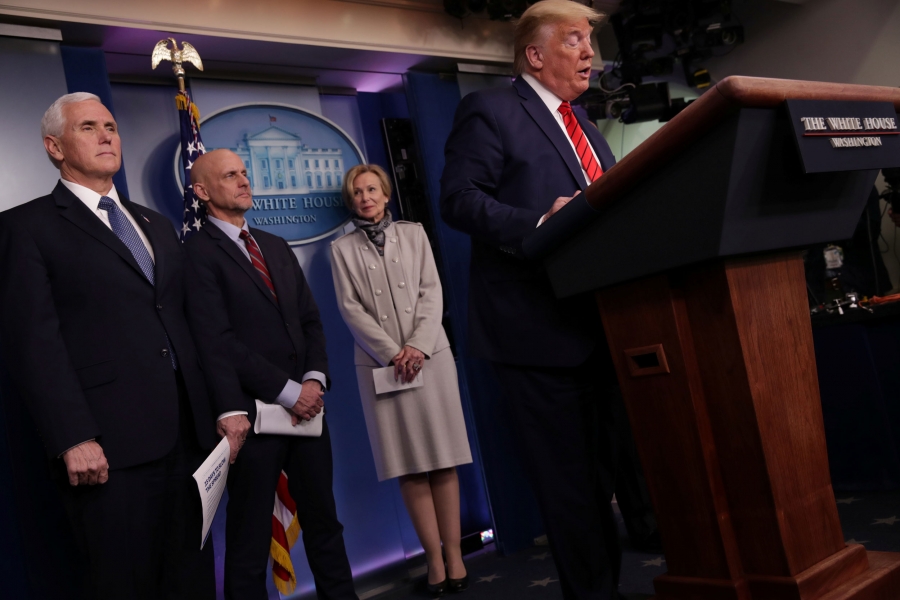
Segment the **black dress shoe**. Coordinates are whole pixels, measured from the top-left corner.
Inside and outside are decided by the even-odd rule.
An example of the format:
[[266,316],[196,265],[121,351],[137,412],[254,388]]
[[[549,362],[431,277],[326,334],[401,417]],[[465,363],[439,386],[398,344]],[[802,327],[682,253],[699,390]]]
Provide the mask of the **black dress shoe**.
[[469,577],[468,572],[463,578],[457,579],[447,578],[447,587],[448,591],[456,593],[465,591],[468,587],[469,581]]
[[443,595],[447,589],[449,580],[446,576],[445,579],[439,583],[435,584],[428,583],[426,578],[426,585],[428,592],[433,596],[431,597],[437,598]]

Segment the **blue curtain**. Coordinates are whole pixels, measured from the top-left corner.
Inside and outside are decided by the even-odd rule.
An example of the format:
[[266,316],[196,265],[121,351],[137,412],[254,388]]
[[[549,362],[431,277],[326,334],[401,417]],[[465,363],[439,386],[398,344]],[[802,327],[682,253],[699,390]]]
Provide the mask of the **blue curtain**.
[[435,215],[437,241],[443,262],[444,288],[448,290],[449,306],[445,307],[452,317],[452,335],[455,340],[464,406],[477,442],[473,449],[480,457],[484,480],[482,485],[487,493],[499,552],[509,554],[532,545],[543,530],[536,502],[515,453],[511,436],[498,402],[500,391],[491,368],[486,362],[472,358],[468,350],[467,329],[468,270],[471,251],[469,237],[446,226],[439,216],[440,179],[444,164],[444,146],[451,130],[455,112],[460,100],[460,91],[456,81],[434,74],[409,72],[404,77],[407,99],[422,159],[431,211]]
[[[115,117],[115,112],[112,100],[112,94],[106,64],[104,51],[99,48],[86,48],[61,45],[60,46],[68,93],[85,92],[96,94]],[[114,177],[114,183],[118,191],[128,196],[126,176],[123,162],[122,167]]]

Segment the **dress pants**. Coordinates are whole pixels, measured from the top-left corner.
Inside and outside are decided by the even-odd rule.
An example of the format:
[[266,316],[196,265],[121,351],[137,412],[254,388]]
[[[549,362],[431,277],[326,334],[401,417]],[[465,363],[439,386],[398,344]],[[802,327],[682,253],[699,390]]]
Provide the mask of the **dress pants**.
[[582,365],[572,368],[532,367],[492,363],[504,395],[504,407],[541,512],[565,600],[616,600],[621,558],[617,527],[610,503],[613,491],[616,455],[614,419],[610,399],[616,388],[609,375],[608,358],[596,353]]
[[192,475],[207,455],[198,445],[186,389],[180,373],[176,372],[179,400],[179,433],[174,448],[163,458],[133,467],[111,470],[106,484],[70,486],[63,461],[54,467],[54,476],[72,526],[77,545],[84,556],[87,570],[84,574],[85,597],[94,600],[216,600],[214,556],[211,539],[200,551],[202,520],[199,493]]
[[658,528],[648,488],[638,454],[624,400],[620,390],[616,389],[611,398],[616,423],[617,449],[618,458],[615,485],[615,496],[628,534],[634,546],[645,551],[654,550],[650,545],[658,545]]
[[297,513],[307,557],[320,600],[358,600],[353,586],[352,575],[343,540],[343,525],[338,521],[332,488],[333,480],[333,466],[329,432],[326,420],[321,437],[258,435],[251,430],[235,462],[230,468],[227,483],[229,496],[226,521],[225,594],[227,600],[267,600],[266,577],[272,531],[273,508],[277,483],[282,469],[287,473],[289,491],[297,507]]

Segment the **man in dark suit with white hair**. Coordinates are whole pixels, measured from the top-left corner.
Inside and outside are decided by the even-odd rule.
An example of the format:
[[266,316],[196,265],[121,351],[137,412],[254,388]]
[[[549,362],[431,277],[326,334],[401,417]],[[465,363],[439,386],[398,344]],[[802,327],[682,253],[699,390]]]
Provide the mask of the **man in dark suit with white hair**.
[[117,191],[111,179],[121,166],[121,144],[115,119],[95,95],[78,92],[60,97],[46,112],[41,124],[44,146],[51,161],[60,169],[60,179],[52,193],[0,214],[0,330],[4,357],[15,385],[35,420],[85,563],[86,598],[97,599],[216,598],[211,542],[200,553],[201,521],[197,492],[191,475],[216,441],[213,416],[184,310],[183,251],[171,223],[161,215],[129,201]]

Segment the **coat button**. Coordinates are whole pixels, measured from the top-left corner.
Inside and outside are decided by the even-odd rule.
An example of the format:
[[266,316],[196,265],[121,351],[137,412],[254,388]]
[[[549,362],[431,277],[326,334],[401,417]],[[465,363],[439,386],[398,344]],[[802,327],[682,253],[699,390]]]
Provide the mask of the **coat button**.
[[162,308],[163,308],[161,304],[157,304],[156,307],[157,310],[162,310]]
[[394,237],[389,240],[393,243],[396,243],[397,239],[398,238]]
[[378,289],[375,290],[375,295],[380,296],[382,294],[382,290]]
[[364,250],[368,250],[368,246],[366,245],[365,245],[361,247],[363,251]]
[[386,315],[382,315],[381,318],[382,321],[386,321],[388,318],[388,316]]
[[394,263],[398,263],[399,261],[399,259],[395,257],[395,258],[392,259],[393,264]]
[[169,357],[170,352],[169,351],[168,349],[162,349],[160,352],[161,357],[165,358]]
[[295,361],[297,358],[297,354],[295,353],[291,353],[288,358],[289,358],[289,360]]
[[369,267],[370,270],[374,270],[376,269],[376,265],[374,264],[370,264]]
[[412,309],[409,307],[408,306],[405,310],[406,313],[408,314],[412,312]]
[[398,285],[399,288],[405,288],[405,282],[399,282]]

